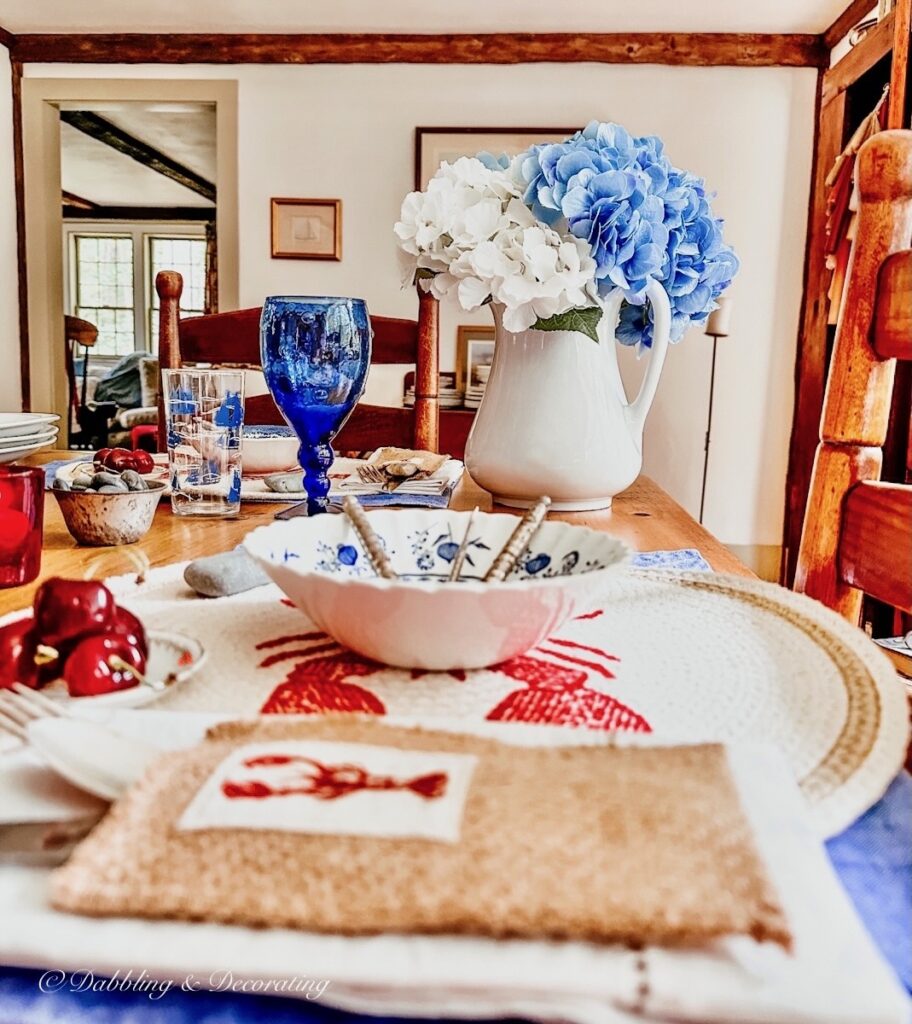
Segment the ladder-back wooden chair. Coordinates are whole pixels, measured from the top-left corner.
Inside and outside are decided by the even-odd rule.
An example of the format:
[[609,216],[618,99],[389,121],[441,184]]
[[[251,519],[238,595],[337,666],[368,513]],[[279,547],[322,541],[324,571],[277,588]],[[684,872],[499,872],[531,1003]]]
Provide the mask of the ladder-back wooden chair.
[[864,593],[905,612],[912,612],[912,485],[881,482],[882,448],[886,438],[892,398],[896,360],[912,359],[912,130],[890,130],[871,138],[859,152],[857,169],[860,198],[857,227],[837,329],[800,548],[795,586],[857,624]]
[[[97,342],[99,331],[96,325],[86,320],[70,315],[64,315],[65,365],[68,382],[69,397],[68,438],[71,447],[92,447],[96,440],[101,439],[102,444],[106,443],[108,417],[115,411],[110,403],[97,412],[90,408],[87,403],[89,351]],[[81,379],[77,382],[75,363],[78,356],[78,347],[82,347],[83,361]],[[74,421],[77,429],[73,428]]]
[[[391,408],[358,404],[333,443],[337,450],[358,451],[389,445],[438,451],[438,393],[439,303],[434,297],[419,290],[418,321],[372,316],[373,339],[372,360],[374,364],[416,364],[416,396],[414,409]],[[260,367],[260,324],[261,307],[180,319],[178,307],[184,281],[176,271],[161,271],[154,282],[160,299],[159,358],[162,369],[179,368],[184,361]],[[284,420],[270,395],[249,397],[245,403],[245,422],[260,424],[284,424]],[[159,448],[166,451],[165,420],[161,395],[159,399]]]

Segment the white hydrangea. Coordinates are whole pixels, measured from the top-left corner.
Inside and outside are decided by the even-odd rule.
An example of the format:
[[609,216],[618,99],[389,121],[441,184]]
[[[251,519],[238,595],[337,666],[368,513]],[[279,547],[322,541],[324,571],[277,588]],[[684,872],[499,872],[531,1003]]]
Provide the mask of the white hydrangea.
[[463,308],[470,311],[491,300],[505,306],[504,327],[514,333],[531,327],[534,323],[571,309],[595,304],[595,265],[587,241],[559,233],[538,221],[524,202],[508,171],[490,168],[478,158],[461,158],[453,164],[444,163],[424,192],[412,192],[403,202],[400,220],[395,226],[406,284],[418,277],[438,299],[454,293]]

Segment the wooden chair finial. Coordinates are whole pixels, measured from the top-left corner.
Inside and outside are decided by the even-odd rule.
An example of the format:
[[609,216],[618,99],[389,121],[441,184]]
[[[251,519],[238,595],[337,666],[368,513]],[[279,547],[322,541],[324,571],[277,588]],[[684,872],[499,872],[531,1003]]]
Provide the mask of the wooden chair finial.
[[907,130],[894,129],[880,132],[863,144],[858,153],[857,178],[861,197],[866,202],[889,201],[912,197],[912,153],[909,146],[909,134]]
[[[179,335],[179,302],[183,287],[183,280],[181,274],[175,271],[161,271],[156,275],[155,286],[160,300],[159,321],[159,360],[161,369],[175,369],[181,367],[181,357]],[[160,381],[158,408],[158,446],[160,451],[167,451],[167,435],[162,385]]]
[[163,270],[156,275],[155,284],[156,291],[161,301],[163,308],[167,300],[179,301],[182,293],[183,285],[183,280],[181,274],[175,271]]

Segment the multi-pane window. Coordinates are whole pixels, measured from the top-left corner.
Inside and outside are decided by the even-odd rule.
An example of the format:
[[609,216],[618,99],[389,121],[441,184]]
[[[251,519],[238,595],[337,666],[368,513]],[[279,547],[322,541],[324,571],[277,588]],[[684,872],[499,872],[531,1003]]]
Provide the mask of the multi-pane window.
[[92,360],[112,363],[133,351],[156,352],[158,343],[158,297],[154,287],[155,276],[161,269],[173,269],[181,273],[184,281],[180,309],[181,317],[200,315],[205,311],[206,270],[207,248],[204,225],[195,223],[155,224],[112,222],[108,223],[78,224],[65,222],[64,229],[68,268],[68,288],[67,311],[98,326],[99,338],[91,353]]
[[205,311],[206,244],[203,238],[180,238],[160,236],[148,236],[148,247],[149,293],[152,299],[148,319],[150,338],[157,339],[160,301],[154,286],[156,276],[160,270],[177,270],[183,278],[183,287],[180,302],[180,318],[202,315]]
[[121,356],[133,351],[136,345],[134,318],[134,279],[133,242],[131,237],[75,234],[74,241],[75,271],[75,315],[96,325],[100,333],[92,351],[98,355]]

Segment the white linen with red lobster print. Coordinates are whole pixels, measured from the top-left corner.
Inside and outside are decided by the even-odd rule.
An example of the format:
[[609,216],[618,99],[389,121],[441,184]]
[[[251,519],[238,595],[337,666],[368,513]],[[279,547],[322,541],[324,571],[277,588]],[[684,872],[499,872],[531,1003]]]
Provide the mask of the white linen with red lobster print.
[[109,581],[122,603],[157,628],[171,628],[196,636],[207,649],[208,660],[195,677],[156,704],[161,708],[252,713],[320,714],[330,712],[358,712],[378,715],[413,716],[430,721],[441,718],[552,724],[599,730],[652,731],[649,721],[636,706],[615,692],[619,686],[631,692],[622,658],[606,643],[598,609],[569,622],[535,650],[490,668],[470,671],[430,672],[393,668],[373,662],[339,646],[271,586],[215,601],[198,599],[182,581],[182,565],[151,571],[141,586],[128,576]]

